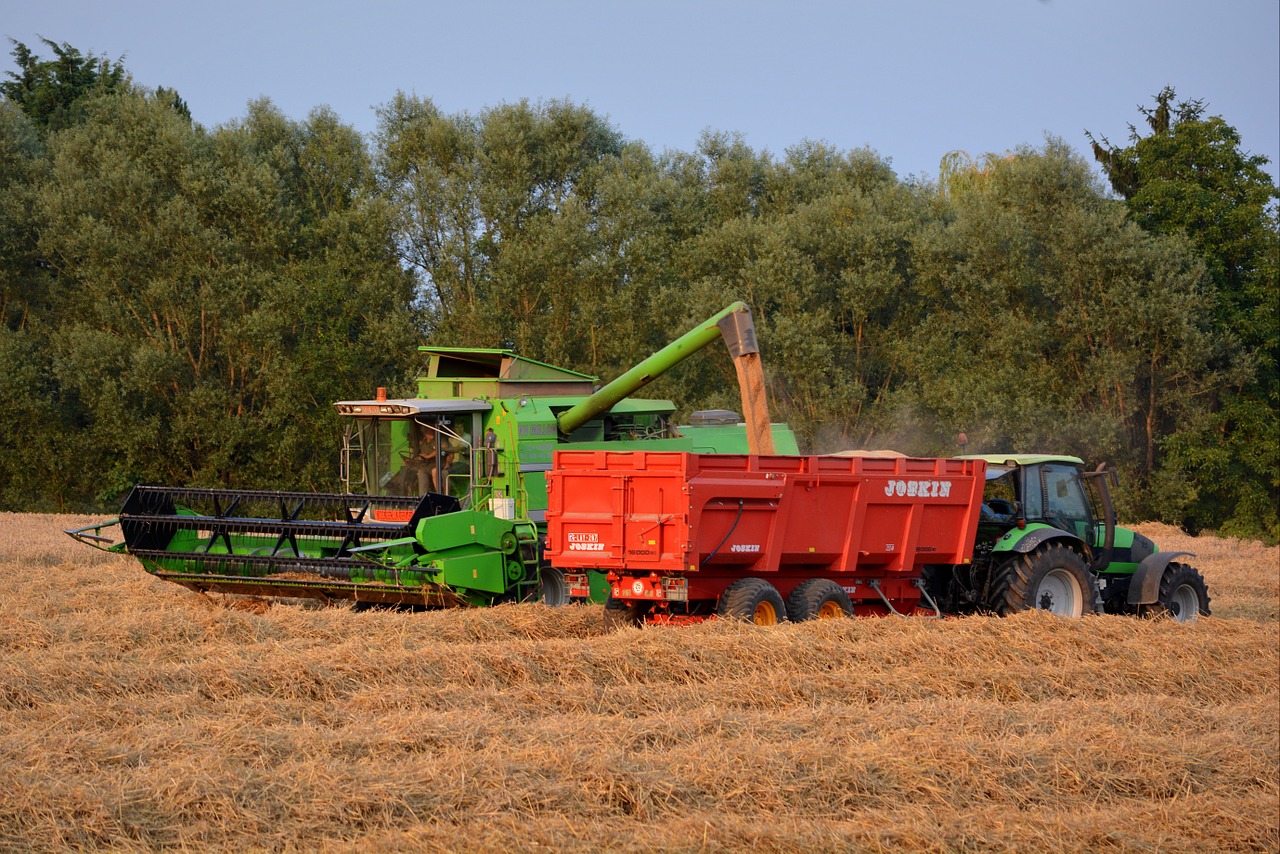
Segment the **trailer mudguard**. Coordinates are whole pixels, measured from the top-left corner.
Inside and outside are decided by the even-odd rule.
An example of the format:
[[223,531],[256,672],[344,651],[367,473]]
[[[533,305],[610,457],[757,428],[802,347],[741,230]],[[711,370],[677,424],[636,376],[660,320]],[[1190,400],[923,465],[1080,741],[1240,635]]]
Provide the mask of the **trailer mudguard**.
[[1142,560],[1133,574],[1128,589],[1127,602],[1132,605],[1151,604],[1157,602],[1160,582],[1169,564],[1176,558],[1182,556],[1194,557],[1193,553],[1173,551],[1161,551],[1150,555]]
[[1012,529],[999,538],[993,547],[992,552],[1009,552],[1021,554],[1030,553],[1047,541],[1061,539],[1083,544],[1079,537],[1055,527],[1041,523],[1029,523],[1025,529]]

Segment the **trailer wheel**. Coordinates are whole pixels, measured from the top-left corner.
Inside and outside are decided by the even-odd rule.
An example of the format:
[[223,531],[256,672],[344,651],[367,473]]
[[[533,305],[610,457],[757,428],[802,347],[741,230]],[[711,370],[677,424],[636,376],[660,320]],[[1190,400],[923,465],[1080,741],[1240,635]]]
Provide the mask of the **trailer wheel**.
[[853,613],[853,608],[848,594],[837,584],[829,579],[813,578],[804,581],[795,587],[786,601],[787,618],[794,623],[814,619],[824,619],[844,617]]
[[1037,609],[1068,617],[1079,617],[1097,612],[1098,598],[1096,582],[1080,554],[1059,543],[1052,542],[1029,554],[1022,555],[1007,562],[998,569],[992,593],[992,604],[998,613],[1007,614],[1019,611]]
[[721,596],[718,609],[719,614],[726,618],[750,622],[760,625],[774,625],[786,619],[786,611],[781,595],[769,582],[756,578],[742,578],[730,585]]
[[1143,616],[1158,616],[1166,614],[1177,622],[1189,622],[1197,620],[1199,616],[1210,616],[1210,599],[1206,584],[1200,572],[1193,567],[1179,563],[1170,563],[1161,578],[1157,603],[1153,605],[1142,606]]
[[617,599],[610,595],[606,600],[604,607],[604,627],[607,632],[624,627],[633,627],[641,625],[648,609],[640,604]]

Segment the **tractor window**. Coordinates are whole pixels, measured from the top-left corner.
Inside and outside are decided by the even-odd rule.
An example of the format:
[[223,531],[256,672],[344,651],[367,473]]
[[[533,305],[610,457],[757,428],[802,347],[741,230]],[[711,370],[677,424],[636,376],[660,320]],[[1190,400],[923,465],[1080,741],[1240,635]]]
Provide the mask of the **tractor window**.
[[1016,515],[1017,499],[1014,482],[1015,471],[1010,470],[1002,471],[993,467],[988,469],[986,482],[984,487],[983,502],[981,510],[981,519],[985,521],[1002,522],[1011,522]]
[[1045,465],[1040,472],[1046,504],[1045,519],[1047,523],[1091,541],[1092,519],[1087,498],[1082,487],[1078,469],[1069,466]]

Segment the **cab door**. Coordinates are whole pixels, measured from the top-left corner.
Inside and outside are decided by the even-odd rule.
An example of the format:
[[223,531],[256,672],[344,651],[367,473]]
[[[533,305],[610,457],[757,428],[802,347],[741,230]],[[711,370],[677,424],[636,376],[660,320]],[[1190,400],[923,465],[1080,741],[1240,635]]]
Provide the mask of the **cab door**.
[[1094,544],[1095,521],[1091,512],[1088,497],[1084,490],[1079,469],[1075,466],[1055,464],[1046,464],[1041,467],[1040,478],[1042,488],[1044,519],[1046,523],[1077,536],[1091,548]]

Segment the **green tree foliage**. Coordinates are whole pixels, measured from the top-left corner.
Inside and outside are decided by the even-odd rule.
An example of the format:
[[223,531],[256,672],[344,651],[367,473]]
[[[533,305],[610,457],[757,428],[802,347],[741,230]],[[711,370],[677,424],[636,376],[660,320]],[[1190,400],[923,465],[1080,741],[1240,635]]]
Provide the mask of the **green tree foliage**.
[[62,510],[81,506],[95,494],[82,477],[83,461],[94,458],[83,438],[83,413],[75,400],[65,399],[53,376],[53,359],[49,341],[49,320],[57,302],[53,292],[54,272],[37,249],[39,226],[35,215],[36,191],[47,171],[47,154],[30,119],[13,103],[0,99],[0,347],[0,471],[0,508]]
[[[379,110],[379,132],[367,141],[326,108],[295,122],[265,100],[250,103],[241,119],[209,131],[195,124],[177,92],[133,86],[122,66],[46,41],[55,58],[46,62],[15,42],[16,71],[0,87],[0,508],[58,510],[113,504],[133,482],[332,488],[341,426],[330,402],[369,395],[380,384],[408,393],[417,343],[511,348],[532,357],[611,378],[732,300],[745,299],[754,310],[776,417],[793,423],[807,451],[883,446],[914,454],[952,453],[960,430],[974,452],[1053,451],[1116,463],[1130,476],[1123,497],[1127,517],[1154,516],[1242,533],[1276,533],[1277,263],[1275,190],[1225,122],[1164,92],[1129,147],[1094,146],[1123,202],[1108,197],[1082,158],[1059,140],[1001,155],[948,155],[936,184],[901,181],[877,153],[805,142],[774,158],[732,133],[706,132],[693,151],[654,153],[584,106],[566,102],[522,102],[449,116],[426,99],[400,94]],[[735,372],[722,348],[713,348],[661,378],[652,391],[689,410],[738,406]]]
[[597,186],[605,165],[615,165],[623,147],[618,133],[588,109],[564,102],[504,105],[477,115],[444,116],[430,101],[400,94],[379,112],[379,187],[397,214],[396,233],[402,263],[420,275],[427,327],[436,340],[454,343],[484,339],[542,359],[579,362],[584,354],[575,341],[573,318],[598,299],[601,290],[600,268],[609,264],[593,231]]
[[41,261],[36,245],[37,230],[34,226],[32,189],[46,166],[46,156],[35,129],[28,118],[9,101],[0,101],[0,318],[7,329],[21,329],[46,295],[48,271]]
[[58,270],[65,321],[54,334],[59,379],[91,412],[94,442],[113,465],[103,476],[113,489],[135,481],[316,486],[332,481],[334,456],[315,453],[338,428],[328,403],[351,389],[373,387],[411,347],[406,307],[409,287],[384,238],[384,211],[364,197],[372,174],[359,136],[322,111],[299,127],[264,103],[254,104],[245,123],[207,135],[159,101],[124,95],[92,101],[87,121],[52,138],[52,176],[41,194],[42,249]]
[[52,51],[53,59],[42,59],[23,43],[10,38],[13,45],[12,55],[19,71],[6,73],[8,79],[0,82],[0,95],[23,111],[42,133],[55,132],[81,121],[83,101],[94,95],[107,93],[128,87],[128,79],[121,58],[111,62],[106,56],[86,56],[71,45],[42,38],[42,43]]
[[[412,278],[398,263],[391,237],[392,210],[375,194],[373,166],[363,138],[329,111],[318,110],[301,123],[288,120],[267,102],[252,103],[243,121],[209,132],[193,124],[177,93],[132,88],[119,68],[110,86],[97,82],[71,100],[63,121],[40,128],[8,91],[0,102],[0,293],[5,323],[1,340],[0,506],[16,509],[74,509],[114,500],[135,481],[331,489],[337,472],[335,399],[403,381],[413,362]],[[29,77],[41,79],[43,65],[32,59]],[[58,56],[68,62],[79,54],[63,45]]]
[[1186,411],[1193,411],[1215,378],[1206,361],[1205,330],[1196,322],[1208,304],[1198,265],[1174,242],[1149,236],[1101,197],[1086,164],[1060,141],[1050,141],[1043,151],[1028,150],[984,164],[980,174],[950,189],[945,214],[918,245],[917,288],[931,307],[926,318],[902,344],[913,380],[904,391],[910,414],[928,413],[924,422],[962,426],[976,448],[1004,451],[1043,449],[1109,459],[1144,481],[1157,466],[1158,442]]
[[[701,143],[710,221],[683,256],[684,267],[698,297],[696,316],[736,294],[748,300],[756,311],[761,340],[768,343],[767,370],[773,394],[810,447],[828,451],[864,444],[877,434],[876,404],[899,378],[886,344],[912,324],[908,250],[910,237],[920,224],[921,208],[910,190],[898,182],[887,165],[870,151],[843,153],[813,142],[789,150],[782,162],[774,162],[721,135],[706,135]],[[715,405],[733,407],[732,400],[721,397]]]
[[1224,380],[1208,408],[1186,412],[1182,425],[1168,433],[1170,464],[1160,483],[1165,517],[1195,528],[1209,526],[1247,535],[1265,531],[1273,538],[1280,537],[1280,430],[1280,226],[1276,204],[1280,191],[1263,168],[1268,159],[1243,152],[1238,132],[1219,116],[1206,116],[1202,100],[1177,101],[1174,89],[1167,87],[1155,99],[1155,107],[1139,107],[1151,133],[1143,137],[1131,124],[1129,145],[1122,148],[1089,136],[1093,151],[1134,220],[1150,232],[1184,237],[1207,268],[1211,292],[1213,358]]

